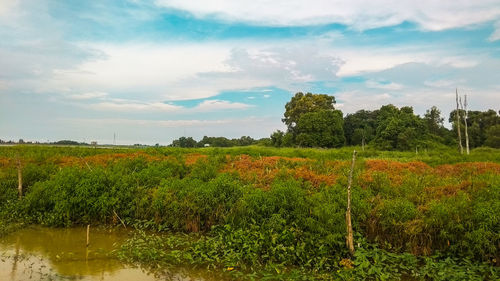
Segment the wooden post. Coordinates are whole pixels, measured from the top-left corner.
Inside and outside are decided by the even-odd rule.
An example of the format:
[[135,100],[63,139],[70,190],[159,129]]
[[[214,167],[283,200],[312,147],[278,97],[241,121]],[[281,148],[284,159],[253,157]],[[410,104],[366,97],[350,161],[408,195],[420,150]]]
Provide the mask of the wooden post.
[[346,243],[349,251],[351,255],[354,255],[354,247],[353,232],[351,218],[351,189],[353,173],[355,162],[356,155],[356,151],[354,149],[353,154],[353,156],[351,165],[351,169],[349,175],[347,191],[347,201],[346,220],[347,234],[346,239]]
[[363,128],[362,143],[362,151],[366,150],[365,149],[365,128]]
[[114,209],[113,208],[113,212],[115,216],[119,219],[125,229],[126,229],[126,226],[124,222],[118,215]]
[[456,105],[457,123],[458,140],[460,151],[460,153],[463,154],[463,148],[461,140],[460,120],[459,102],[458,93],[458,89],[456,89]]
[[461,99],[460,102],[461,106],[464,113],[463,117],[465,126],[465,132],[466,150],[466,154],[469,155],[470,153],[469,146],[468,129],[467,118],[468,120],[467,105],[467,95],[464,95],[464,104],[462,105]]
[[86,240],[86,247],[88,247],[90,243],[89,243],[90,241],[89,240],[90,236],[89,238],[90,227],[90,223],[89,225],[87,225]]
[[20,159],[18,157],[17,162],[18,180],[18,195],[20,200],[22,197],[23,189],[22,184],[23,186],[22,179],[22,167]]

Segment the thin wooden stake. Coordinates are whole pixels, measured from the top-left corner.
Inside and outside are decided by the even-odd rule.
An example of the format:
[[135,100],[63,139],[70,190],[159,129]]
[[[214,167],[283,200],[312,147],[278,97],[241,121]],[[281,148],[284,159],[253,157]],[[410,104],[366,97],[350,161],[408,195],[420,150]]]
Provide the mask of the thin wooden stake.
[[458,144],[459,142],[460,153],[463,154],[463,149],[461,136],[460,123],[460,117],[459,104],[458,89],[456,89],[456,106],[457,122]]
[[22,198],[23,190],[22,173],[22,167],[20,159],[18,157],[17,162],[18,180],[18,194],[20,200]]
[[365,129],[363,128],[362,143],[362,151],[366,150],[365,149]]
[[469,146],[468,127],[467,121],[468,117],[467,108],[467,96],[465,93],[464,98],[464,102],[463,106],[460,98],[460,101],[461,107],[464,112],[463,118],[465,127],[465,132],[466,150],[466,154],[469,155],[470,153]]
[[86,240],[86,247],[88,247],[90,243],[90,235],[89,237],[90,231],[90,225],[91,224],[87,225]]
[[118,219],[119,219],[125,229],[126,229],[126,226],[124,222],[118,215],[114,209],[113,208],[113,212]]
[[353,232],[351,218],[351,189],[353,173],[355,162],[356,155],[356,151],[354,149],[353,154],[353,156],[351,165],[351,169],[349,175],[347,191],[347,200],[346,221],[347,230],[346,243],[349,251],[351,255],[354,255],[354,245]]

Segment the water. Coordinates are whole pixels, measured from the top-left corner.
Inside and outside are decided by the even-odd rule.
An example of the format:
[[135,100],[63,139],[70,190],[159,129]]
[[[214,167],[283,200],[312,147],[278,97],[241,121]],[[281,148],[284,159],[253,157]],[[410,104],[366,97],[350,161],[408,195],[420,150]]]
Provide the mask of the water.
[[90,234],[90,245],[86,248],[86,228],[69,228],[61,229],[40,227],[36,226],[25,228],[0,239],[0,281],[51,280],[100,280],[111,281],[118,280],[122,281],[133,280],[149,281],[166,280],[212,280],[208,276],[204,276],[203,271],[180,269],[176,272],[164,273],[160,276],[156,276],[142,269],[125,264],[114,258],[111,252],[122,242],[127,238],[128,234],[127,230],[91,229]]

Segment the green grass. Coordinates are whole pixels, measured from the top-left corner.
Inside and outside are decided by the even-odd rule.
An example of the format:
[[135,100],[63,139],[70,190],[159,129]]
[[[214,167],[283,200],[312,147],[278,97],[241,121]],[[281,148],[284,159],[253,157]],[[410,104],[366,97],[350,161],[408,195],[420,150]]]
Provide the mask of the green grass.
[[[499,278],[500,234],[500,149],[475,149],[467,156],[445,147],[428,151],[406,152],[367,150],[359,152],[354,176],[352,210],[357,252],[351,257],[345,246],[345,220],[347,175],[353,147],[330,150],[262,147],[198,148],[99,149],[78,147],[16,146],[0,148],[0,235],[23,223],[62,226],[93,224],[111,225],[120,223],[116,214],[128,225],[161,233],[172,233],[168,236],[140,234],[127,242],[118,254],[122,259],[155,267],[170,264],[190,264],[221,270],[230,266],[238,269],[229,276],[236,279],[319,280],[396,280],[408,275],[417,280],[494,280]],[[22,162],[24,195],[21,201],[17,197],[17,158]],[[274,161],[266,156],[306,158],[306,162],[283,159]],[[209,155],[191,164],[184,161],[193,154]],[[462,162],[490,162],[485,164],[438,166]],[[113,158],[117,152],[129,157]],[[432,168],[414,161],[427,162]],[[326,178],[333,181],[312,181]],[[251,155],[248,159],[238,155]],[[341,160],[333,163],[325,160]]]

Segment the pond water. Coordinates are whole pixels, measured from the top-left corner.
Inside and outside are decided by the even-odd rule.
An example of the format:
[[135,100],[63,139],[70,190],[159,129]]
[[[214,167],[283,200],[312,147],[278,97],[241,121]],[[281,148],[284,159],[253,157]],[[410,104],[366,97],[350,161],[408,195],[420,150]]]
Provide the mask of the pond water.
[[36,226],[19,230],[0,239],[0,281],[51,280],[98,280],[113,281],[142,280],[146,281],[155,280],[216,280],[204,275],[204,271],[196,270],[179,269],[174,272],[163,272],[160,276],[149,273],[145,270],[125,264],[113,257],[111,253],[117,247],[127,238],[128,233],[125,229],[116,230],[93,228],[90,232],[90,245],[86,248],[86,228],[48,228]]

